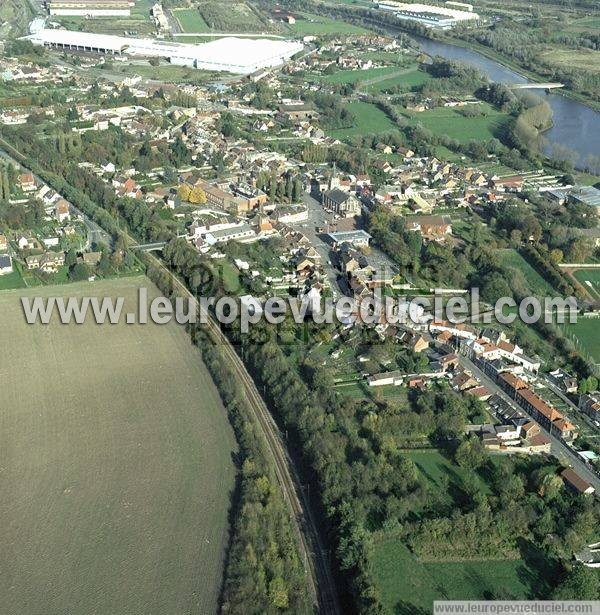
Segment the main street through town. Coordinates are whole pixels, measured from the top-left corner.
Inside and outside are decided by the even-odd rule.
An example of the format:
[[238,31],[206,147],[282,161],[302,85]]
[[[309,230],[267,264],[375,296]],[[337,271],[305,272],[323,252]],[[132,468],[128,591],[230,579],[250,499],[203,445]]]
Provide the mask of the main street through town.
[[[332,263],[332,245],[326,242],[325,234],[335,230],[336,220],[334,214],[325,210],[319,201],[312,194],[304,193],[302,200],[308,211],[308,220],[300,223],[296,223],[289,225],[305,234],[321,257],[323,267],[332,289],[335,298],[339,292],[343,293],[338,280],[341,274]],[[397,268],[389,257],[376,248],[370,247],[367,256],[368,263],[375,268],[378,274],[397,272]],[[318,230],[323,229],[324,233]]]

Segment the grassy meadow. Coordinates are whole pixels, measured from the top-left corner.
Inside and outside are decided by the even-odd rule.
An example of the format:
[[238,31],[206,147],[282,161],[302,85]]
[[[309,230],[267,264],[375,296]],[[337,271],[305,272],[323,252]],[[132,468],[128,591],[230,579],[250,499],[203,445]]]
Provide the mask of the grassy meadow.
[[210,29],[197,8],[188,8],[186,9],[174,9],[172,12],[182,29],[186,33],[201,33],[210,32]]
[[502,599],[532,599],[540,595],[547,589],[552,572],[531,550],[524,550],[523,558],[512,560],[482,560],[478,561],[425,563],[416,558],[398,538],[386,534],[376,539],[372,563],[374,577],[381,593],[383,603],[390,613],[405,615],[423,615],[431,613],[434,600],[487,600],[498,596]]
[[575,344],[578,350],[597,365],[600,365],[600,319],[592,317],[583,317],[579,316],[576,323],[561,325],[567,335]]
[[347,109],[355,115],[356,119],[353,127],[332,130],[328,131],[331,135],[340,139],[344,139],[349,137],[368,134],[376,134],[390,131],[395,129],[395,125],[386,114],[373,104],[362,102],[351,102],[347,104]]
[[501,251],[501,258],[504,265],[510,267],[517,269],[522,272],[532,292],[539,296],[553,296],[557,293],[553,288],[537,271],[532,265],[530,265],[520,253],[513,249],[509,249]]
[[487,141],[493,138],[499,138],[504,131],[508,118],[506,114],[496,110],[485,102],[476,107],[482,110],[484,114],[472,117],[467,117],[462,114],[461,110],[457,108],[443,107],[433,109],[422,112],[410,112],[403,109],[400,111],[408,117],[413,124],[419,124],[437,134],[444,134],[463,143],[473,140],[480,141]]
[[297,14],[298,16],[295,23],[288,26],[290,32],[298,36],[318,36],[342,34],[340,35],[363,34],[369,31],[367,29],[344,22],[323,16],[306,13]]

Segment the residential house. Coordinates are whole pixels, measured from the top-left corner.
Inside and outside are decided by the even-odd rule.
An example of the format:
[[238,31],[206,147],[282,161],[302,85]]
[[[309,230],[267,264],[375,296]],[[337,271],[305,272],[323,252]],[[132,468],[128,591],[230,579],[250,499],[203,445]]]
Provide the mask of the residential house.
[[0,254],[0,276],[5,275],[12,273],[13,269],[12,264],[12,259],[10,255],[6,254]]
[[578,389],[578,381],[576,377],[571,376],[560,369],[550,372],[549,376],[556,386],[561,389],[564,393],[569,394],[573,394],[577,393]]
[[82,255],[82,262],[90,267],[96,267],[99,263],[102,257],[102,252],[87,252]]
[[524,182],[524,178],[519,175],[513,175],[500,178],[493,178],[490,182],[490,187],[499,190],[509,192],[518,192],[522,190]]
[[477,337],[476,333],[470,326],[461,323],[455,324],[445,321],[432,321],[429,326],[429,329],[432,334],[443,332],[448,332],[454,337],[462,339],[470,339],[475,340]]
[[31,172],[26,172],[20,174],[17,179],[17,183],[23,192],[30,192],[36,190],[36,182],[34,176]]
[[467,389],[467,394],[471,395],[481,400],[481,401],[485,401],[489,400],[492,396],[492,394],[486,387],[482,386],[476,386],[468,390]]
[[426,215],[424,216],[411,216],[406,218],[406,230],[420,232],[424,239],[431,241],[443,241],[447,236],[452,234],[451,220],[449,216]]
[[279,117],[293,122],[301,120],[309,120],[316,119],[319,114],[314,108],[306,104],[293,104],[287,105],[283,104],[278,107],[278,113]]
[[421,353],[429,348],[429,343],[423,335],[415,334],[408,340],[407,345],[409,349],[416,353]]
[[595,488],[572,469],[571,468],[567,468],[561,472],[561,477],[567,487],[577,494],[590,495],[595,492]]
[[450,353],[440,357],[439,362],[442,368],[442,371],[446,372],[455,370],[459,365],[459,359],[458,355],[454,353]]
[[391,371],[387,372],[375,374],[367,378],[368,386],[372,387],[381,386],[386,386],[390,385],[397,386],[402,385],[404,379],[406,375],[400,371]]
[[28,269],[32,270],[37,268],[45,273],[55,273],[64,265],[65,259],[64,253],[59,253],[50,252],[39,255],[34,255],[26,257],[26,262]]
[[55,217],[57,221],[61,224],[66,221],[70,220],[70,205],[66,200],[62,198],[56,202],[55,207]]
[[409,148],[403,147],[398,147],[396,150],[397,153],[401,155],[406,159],[409,159],[414,157],[415,155],[415,151]]
[[597,391],[581,395],[579,401],[579,408],[596,423],[600,423],[600,392]]
[[462,392],[479,385],[479,381],[470,374],[466,372],[458,372],[452,379],[452,386],[457,390]]

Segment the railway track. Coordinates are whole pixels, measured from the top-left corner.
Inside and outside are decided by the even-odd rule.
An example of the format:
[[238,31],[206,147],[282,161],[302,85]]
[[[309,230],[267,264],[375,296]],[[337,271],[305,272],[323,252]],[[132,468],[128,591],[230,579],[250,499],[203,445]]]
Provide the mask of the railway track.
[[[308,588],[317,612],[324,615],[341,615],[341,609],[335,584],[327,556],[308,503],[308,499],[303,490],[299,475],[283,441],[282,435],[251,377],[237,353],[214,319],[209,315],[207,328],[214,341],[220,344],[225,354],[242,385],[250,406],[260,427],[273,460],[277,479],[291,514],[292,521],[298,538],[298,543],[308,576]],[[197,314],[200,314],[200,304],[184,283],[153,254],[146,252],[146,256],[154,265],[168,274],[173,286],[192,302]],[[23,168],[28,168],[24,163],[26,157],[0,137],[0,145],[15,162],[19,162]],[[122,234],[130,248],[135,249],[139,244],[127,231]]]
[[[215,320],[210,315],[206,326],[213,341],[220,344],[223,352],[243,388],[254,416],[260,427],[273,460],[277,479],[289,509],[298,539],[300,549],[308,575],[309,589],[314,603],[319,613],[337,615],[342,613],[333,576],[330,569],[329,560],[322,542],[297,470],[285,446],[282,435],[254,382],[236,351]],[[200,304],[184,283],[154,255],[145,253],[152,263],[168,274],[174,287],[191,301],[197,314],[200,314]]]

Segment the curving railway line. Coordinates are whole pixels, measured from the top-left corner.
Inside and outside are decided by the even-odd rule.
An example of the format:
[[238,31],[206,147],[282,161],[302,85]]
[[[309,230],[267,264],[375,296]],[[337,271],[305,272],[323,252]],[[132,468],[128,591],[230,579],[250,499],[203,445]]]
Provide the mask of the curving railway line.
[[[257,422],[260,427],[273,460],[277,479],[291,514],[292,521],[298,537],[298,543],[308,576],[309,591],[317,612],[323,615],[341,615],[342,612],[326,549],[323,545],[297,470],[284,444],[281,433],[241,359],[214,319],[209,315],[207,329],[215,342],[221,344],[223,351],[243,388]],[[198,314],[200,313],[200,304],[184,283],[151,252],[146,252],[146,256],[153,264],[167,273],[174,288],[178,288],[184,297],[188,297]],[[21,153],[0,137],[0,146],[5,150],[0,152],[0,156],[5,156],[26,169],[26,159]],[[124,237],[131,248],[144,248],[128,233],[124,232]]]
[[[221,344],[223,352],[243,388],[255,418],[261,428],[267,445],[273,459],[276,475],[285,500],[290,510],[294,526],[298,537],[300,550],[308,573],[309,587],[313,601],[319,613],[337,615],[342,613],[326,550],[323,545],[294,464],[284,444],[281,433],[252,379],[234,348],[213,318],[209,316],[207,328],[214,341]],[[173,285],[191,301],[197,313],[200,314],[200,304],[184,283],[153,254],[147,253],[147,257],[158,267],[169,275]]]

